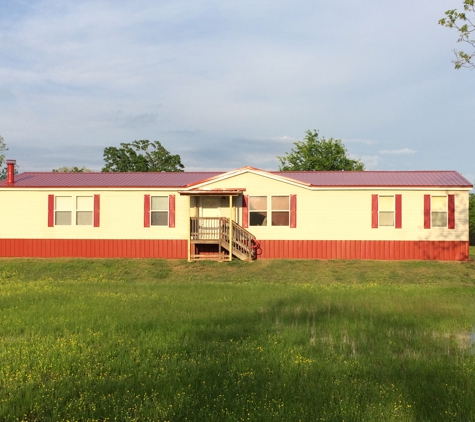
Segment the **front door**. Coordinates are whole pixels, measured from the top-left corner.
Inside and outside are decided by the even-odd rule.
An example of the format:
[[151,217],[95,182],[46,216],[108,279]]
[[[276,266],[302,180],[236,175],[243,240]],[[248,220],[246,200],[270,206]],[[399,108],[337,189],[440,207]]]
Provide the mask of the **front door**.
[[203,239],[210,240],[215,239],[215,240],[219,239],[219,221],[218,219],[220,210],[219,206],[220,204],[219,197],[208,196],[206,197],[200,197],[200,204],[199,213],[200,217],[211,218],[209,219],[200,219],[200,238]]
[[207,197],[201,197],[200,216],[203,217],[219,217],[220,215],[220,197],[216,197],[211,196]]

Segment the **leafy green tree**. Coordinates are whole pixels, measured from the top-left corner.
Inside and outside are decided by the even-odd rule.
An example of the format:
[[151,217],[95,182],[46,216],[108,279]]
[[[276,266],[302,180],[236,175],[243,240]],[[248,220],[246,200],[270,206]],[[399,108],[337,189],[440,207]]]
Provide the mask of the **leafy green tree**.
[[341,140],[331,138],[327,140],[323,137],[319,138],[319,134],[317,130],[312,131],[308,130],[303,141],[298,141],[294,143],[295,147],[291,149],[291,152],[282,157],[278,156],[280,163],[279,169],[282,171],[305,171],[320,170],[333,171],[344,170],[348,171],[353,170],[364,171],[364,164],[359,160],[349,159],[347,151]]
[[[471,38],[472,34],[475,32],[475,0],[464,0],[463,4],[464,12],[457,12],[457,9],[447,10],[445,13],[446,17],[439,20],[439,24],[448,28],[455,28],[458,32],[459,37],[457,42],[462,42],[468,44],[471,49],[475,49],[475,39]],[[475,51],[468,52],[454,50],[456,58],[453,62],[457,70],[463,67],[468,68],[475,68],[475,63],[472,62],[475,56]],[[470,17],[472,13],[474,16]]]
[[104,172],[181,172],[184,168],[179,155],[173,155],[161,145],[159,141],[151,142],[147,140],[141,140],[130,143],[121,143],[121,148],[111,147],[104,148],[104,157],[105,165],[102,170]]
[[71,167],[63,166],[64,167],[60,167],[57,169],[53,169],[52,172],[91,172],[93,171],[89,169],[84,166],[83,166],[79,168],[75,166]]
[[469,199],[469,233],[470,245],[474,246],[475,244],[475,194],[470,194]]

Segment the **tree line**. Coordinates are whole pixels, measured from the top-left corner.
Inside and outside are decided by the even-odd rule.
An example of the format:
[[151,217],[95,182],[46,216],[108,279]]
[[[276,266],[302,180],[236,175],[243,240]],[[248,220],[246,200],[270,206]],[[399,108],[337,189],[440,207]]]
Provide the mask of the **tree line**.
[[[276,156],[280,162],[279,171],[311,171],[324,170],[329,171],[352,170],[359,171],[364,170],[364,164],[359,160],[349,158],[347,150],[341,140],[337,139],[320,137],[317,130],[308,130],[303,141],[294,142],[291,151],[282,156]],[[183,172],[185,167],[182,163],[180,155],[171,153],[158,141],[136,140],[130,143],[120,143],[120,147],[109,146],[104,149],[103,157],[105,164],[101,171],[106,172]],[[3,139],[0,135],[0,157],[1,179],[6,178],[5,153],[8,149]],[[63,166],[52,170],[54,172],[92,172],[86,166]]]

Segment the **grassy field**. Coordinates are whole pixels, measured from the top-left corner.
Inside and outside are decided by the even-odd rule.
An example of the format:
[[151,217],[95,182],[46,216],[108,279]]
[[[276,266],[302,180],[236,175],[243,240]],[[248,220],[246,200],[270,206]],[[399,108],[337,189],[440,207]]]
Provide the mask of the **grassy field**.
[[344,261],[293,261],[277,260],[223,263],[150,260],[0,260],[0,421],[300,421],[475,421],[475,263],[473,259],[467,263]]

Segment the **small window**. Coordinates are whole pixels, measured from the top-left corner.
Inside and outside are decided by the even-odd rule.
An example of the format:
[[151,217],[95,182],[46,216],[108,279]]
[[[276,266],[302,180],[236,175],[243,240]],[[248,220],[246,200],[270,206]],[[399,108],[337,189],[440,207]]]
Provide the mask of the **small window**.
[[267,226],[267,196],[249,196],[249,213],[250,217],[249,222],[250,226]]
[[290,213],[289,204],[290,206],[289,196],[272,196],[271,200],[272,216],[272,226],[289,226],[290,217]]
[[395,201],[394,196],[382,196],[380,195],[378,199],[379,222],[379,226],[394,227],[394,219],[395,211],[394,213],[395,205]]
[[168,226],[169,219],[168,214],[169,216],[169,211],[168,207],[169,201],[168,196],[151,196],[151,207],[150,212],[151,218],[151,226]]
[[87,225],[91,226],[93,223],[93,209],[94,205],[92,196],[77,196],[76,199],[76,225]]
[[447,221],[448,209],[447,196],[431,196],[431,213],[432,227],[447,227]]
[[72,196],[55,196],[55,225],[72,225]]

